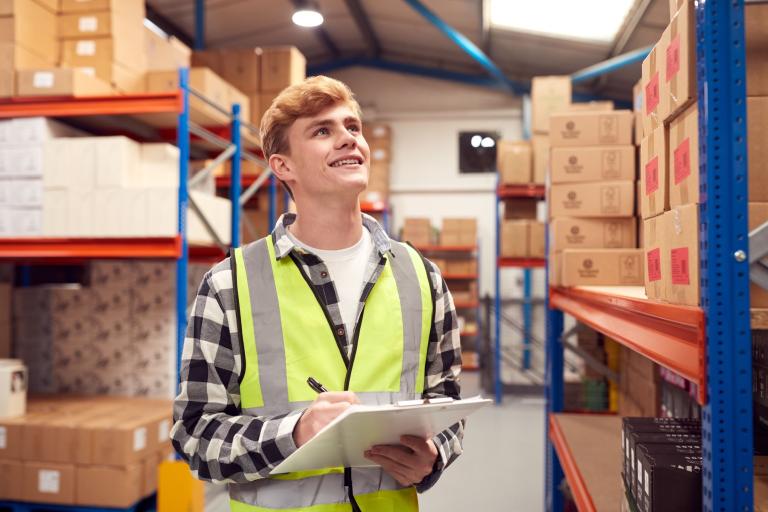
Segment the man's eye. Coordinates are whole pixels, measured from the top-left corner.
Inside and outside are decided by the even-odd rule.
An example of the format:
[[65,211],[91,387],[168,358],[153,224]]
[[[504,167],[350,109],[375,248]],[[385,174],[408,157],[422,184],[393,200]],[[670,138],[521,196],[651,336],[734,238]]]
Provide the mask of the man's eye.
[[356,125],[350,125],[348,128],[349,131],[357,133],[358,132],[360,132],[360,127]]
[[323,127],[318,129],[317,129],[314,134],[315,135],[325,135],[329,134],[329,132],[328,128]]

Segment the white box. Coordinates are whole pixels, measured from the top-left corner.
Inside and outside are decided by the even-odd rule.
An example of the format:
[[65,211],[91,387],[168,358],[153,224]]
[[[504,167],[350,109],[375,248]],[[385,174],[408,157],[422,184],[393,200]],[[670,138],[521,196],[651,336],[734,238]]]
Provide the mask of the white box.
[[141,178],[140,183],[143,188],[179,188],[179,151],[177,147],[173,145],[165,143],[146,143],[141,145]]
[[35,207],[39,208],[43,206],[43,183],[42,179],[36,178],[22,180],[16,179],[0,180],[0,206],[14,206]]
[[178,189],[160,188],[149,188],[144,190],[146,198],[147,210],[147,224],[145,230],[146,237],[170,237],[175,236],[178,232]]
[[85,133],[77,129],[70,127],[50,118],[40,117],[33,117],[29,118],[17,118],[0,122],[0,144],[24,144],[33,143],[38,144],[54,138],[71,137],[80,137],[85,135]]
[[64,237],[69,235],[70,225],[68,211],[68,192],[66,189],[46,188],[43,193],[43,236],[50,237]]
[[0,177],[16,178],[21,177],[39,178],[43,176],[43,148],[41,144],[32,144],[28,145],[7,145],[0,149]]
[[27,370],[22,361],[15,359],[0,359],[0,418],[10,418],[24,415],[26,411],[27,374]]
[[[229,245],[231,238],[231,201],[223,198],[209,196],[203,193],[194,191],[190,191],[190,199],[194,199],[203,214],[216,233],[223,244]],[[190,207],[188,217],[187,237],[190,243],[208,244],[214,243],[214,239],[208,231],[197,213]]]
[[101,137],[93,138],[97,153],[96,181],[95,183],[97,188],[125,187],[136,186],[139,180],[140,145],[127,137],[118,136],[114,137]]
[[147,196],[144,190],[140,189],[135,189],[127,188],[120,191],[123,198],[125,226],[125,236],[145,236],[146,231],[148,224],[148,215]]
[[42,236],[42,208],[2,207],[0,207],[0,237],[22,237],[37,237]]
[[67,214],[69,225],[68,230],[69,236],[76,237],[93,237],[93,215],[92,208],[94,197],[93,190],[85,189],[81,190],[77,189],[71,189],[67,191]]

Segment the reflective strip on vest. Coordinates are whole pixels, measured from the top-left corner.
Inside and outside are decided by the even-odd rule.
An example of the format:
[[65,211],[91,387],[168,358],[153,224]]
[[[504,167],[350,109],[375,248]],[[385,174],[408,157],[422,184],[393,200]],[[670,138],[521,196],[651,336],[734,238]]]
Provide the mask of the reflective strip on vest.
[[[296,264],[289,256],[276,260],[271,236],[233,251],[233,265],[244,362],[241,384],[241,408],[245,414],[271,416],[305,408],[317,397],[305,382],[311,375],[332,391],[343,391],[347,369],[338,344],[323,310]],[[420,255],[408,246],[394,242],[385,266],[369,295],[358,327],[360,331],[348,388],[365,404],[382,404],[421,397],[424,388],[426,359],[433,306],[428,274]],[[229,488],[234,510],[303,510],[336,512],[349,509],[341,468],[293,473],[243,484],[230,484]],[[379,468],[354,468],[353,485],[356,498],[370,502],[368,510],[417,510],[415,490],[401,486]]]

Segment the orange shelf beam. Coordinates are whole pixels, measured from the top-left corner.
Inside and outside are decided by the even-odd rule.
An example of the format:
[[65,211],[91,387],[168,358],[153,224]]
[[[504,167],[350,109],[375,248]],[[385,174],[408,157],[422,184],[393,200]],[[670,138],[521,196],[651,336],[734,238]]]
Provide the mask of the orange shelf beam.
[[419,251],[424,252],[477,252],[477,245],[455,246],[449,246],[427,245],[424,246],[415,246]]
[[479,301],[455,301],[454,305],[456,309],[473,309],[479,307]]
[[550,414],[549,419],[549,437],[552,442],[565,476],[567,480],[577,507],[580,512],[597,512],[588,489],[569,447],[568,441],[565,437],[555,416]]
[[376,201],[368,202],[370,201],[365,201],[360,203],[361,210],[365,213],[382,213],[388,210],[388,205],[383,201]]
[[529,184],[511,185],[507,184],[505,185],[498,185],[497,194],[500,199],[527,198],[545,198],[545,185]]
[[498,266],[506,268],[542,268],[546,266],[546,260],[539,258],[506,258],[502,257],[498,259]]
[[475,329],[476,330],[465,330],[460,332],[460,336],[471,337],[476,336],[479,334],[479,330]]
[[181,253],[181,237],[167,237],[165,238],[146,238],[124,239],[113,238],[95,239],[47,238],[10,238],[0,239],[0,260],[45,260],[111,258],[178,258]]
[[[231,185],[231,178],[228,174],[223,176],[215,176],[216,188],[229,188]],[[241,178],[242,187],[247,187],[253,184],[259,176],[258,174],[249,174],[245,175],[242,175]],[[265,182],[265,185],[269,184]]]
[[607,335],[635,351],[697,384],[699,391],[698,402],[706,405],[706,346],[704,313],[702,308],[667,304],[646,299],[629,297],[585,289],[552,287],[550,291],[550,306],[561,310],[573,316],[578,320]]
[[181,90],[167,93],[152,93],[117,96],[99,96],[78,98],[64,97],[32,97],[14,98],[7,100],[0,100],[0,118],[45,116],[52,117],[77,117],[97,115],[114,115],[168,113],[181,112],[183,108]]
[[443,274],[442,277],[446,280],[474,280],[478,278],[478,274]]

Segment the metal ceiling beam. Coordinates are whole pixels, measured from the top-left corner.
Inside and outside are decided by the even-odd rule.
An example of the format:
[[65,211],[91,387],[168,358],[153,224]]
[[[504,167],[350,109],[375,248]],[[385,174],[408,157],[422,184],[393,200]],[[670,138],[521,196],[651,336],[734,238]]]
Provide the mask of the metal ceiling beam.
[[491,56],[492,50],[491,45],[490,0],[480,0],[480,14],[481,28],[481,49],[489,56]]
[[193,37],[188,34],[176,24],[160,13],[155,8],[148,4],[146,6],[146,18],[166,33],[175,37],[189,47],[194,47],[194,42]]
[[571,75],[573,84],[580,83],[612,72],[623,67],[642,61],[650,52],[653,47],[649,46],[623,54],[593,65],[576,72]]
[[458,46],[490,74],[498,83],[502,87],[513,93],[519,94],[516,84],[507,78],[500,68],[479,48],[466,37],[448,24],[430,10],[420,0],[405,0],[406,3],[433,25]]
[[366,41],[369,50],[372,57],[377,58],[381,55],[381,45],[368,16],[360,0],[345,0],[345,3],[353,18],[358,28]]
[[[332,40],[330,36],[326,30],[322,26],[313,28],[317,37],[320,41],[326,48],[333,58],[339,58],[341,54],[340,50]],[[302,6],[301,0],[292,0],[292,4],[294,8],[298,8]]]
[[[608,56],[610,58],[617,56],[623,53],[632,37],[636,32],[653,0],[636,0],[635,6],[630,13],[619,36],[616,40]],[[603,75],[600,78],[596,86],[598,90],[605,88],[607,81],[607,76]]]

